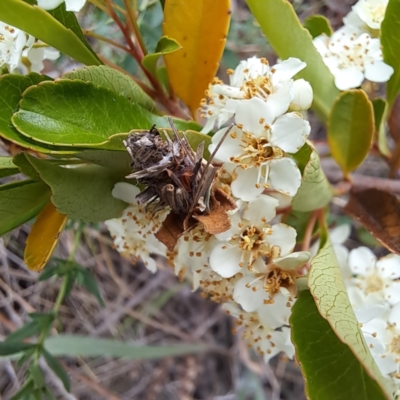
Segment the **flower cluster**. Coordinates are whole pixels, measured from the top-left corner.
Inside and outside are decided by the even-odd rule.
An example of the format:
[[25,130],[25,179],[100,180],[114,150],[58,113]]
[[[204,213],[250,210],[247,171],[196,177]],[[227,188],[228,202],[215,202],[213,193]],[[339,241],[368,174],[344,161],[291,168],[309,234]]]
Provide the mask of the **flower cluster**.
[[343,20],[344,26],[335,32],[329,37],[325,35],[318,36],[314,40],[314,45],[322,57],[324,62],[328,67],[335,79],[335,84],[340,90],[344,90],[359,87],[365,79],[374,82],[385,82],[389,80],[394,71],[392,67],[383,62],[383,58],[379,36],[379,30],[385,14],[386,6],[389,0],[359,0],[348,15]]
[[[400,256],[391,254],[378,259],[368,247],[360,247],[349,251],[343,244],[350,235],[350,225],[342,225],[330,231],[330,237],[342,274],[350,301],[372,355],[381,371],[382,375],[387,379],[389,385],[395,393],[400,384],[400,268]],[[314,254],[316,250],[314,245],[311,250]]]
[[[212,233],[201,221],[180,236],[174,249],[167,254],[167,258],[180,278],[187,277],[192,280],[194,289],[199,288],[215,301],[223,303],[226,311],[237,319],[237,324],[244,339],[256,347],[266,360],[283,351],[291,358],[294,353],[288,322],[292,307],[298,291],[297,283],[304,265],[310,260],[310,252],[295,251],[297,230],[279,221],[279,209],[288,205],[300,186],[301,174],[291,155],[297,152],[305,143],[310,132],[310,125],[301,112],[311,106],[312,98],[312,87],[303,80],[293,80],[294,75],[307,66],[299,60],[291,58],[271,67],[266,59],[254,57],[240,63],[235,71],[230,71],[230,86],[216,79],[210,86],[203,104],[203,116],[208,119],[204,130],[209,131],[216,125],[220,128],[213,137],[209,150],[215,156],[213,163],[220,166],[213,183],[213,189],[224,193],[236,207],[227,210],[231,227],[222,232]],[[168,208],[149,215],[144,207],[139,207],[134,199],[138,190],[123,183],[116,185],[113,195],[130,203],[122,217],[107,222],[116,247],[121,253],[132,258],[140,255],[147,266],[154,271],[154,266],[149,255],[154,253],[164,255],[167,249],[160,243],[156,246],[157,236],[153,235],[169,212]],[[227,126],[229,120],[233,120],[235,125]]]
[[35,43],[34,37],[16,28],[6,24],[0,21],[0,67],[6,65],[11,73],[18,68],[21,71],[25,73],[34,72],[40,72],[44,67],[43,60],[47,59],[52,60],[56,60],[60,55],[59,51],[48,47],[43,43]]

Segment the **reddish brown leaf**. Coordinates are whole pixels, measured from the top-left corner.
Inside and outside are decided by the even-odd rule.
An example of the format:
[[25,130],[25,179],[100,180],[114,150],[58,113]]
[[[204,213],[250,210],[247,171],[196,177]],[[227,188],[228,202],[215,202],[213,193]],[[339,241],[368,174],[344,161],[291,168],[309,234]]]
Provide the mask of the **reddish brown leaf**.
[[180,216],[171,212],[164,221],[159,231],[155,235],[160,242],[161,242],[171,251],[173,250],[180,236],[184,232],[183,226],[183,222]]
[[400,204],[396,196],[384,191],[376,189],[369,189],[351,193],[349,201],[343,210],[356,219],[386,248],[396,254],[400,254]]

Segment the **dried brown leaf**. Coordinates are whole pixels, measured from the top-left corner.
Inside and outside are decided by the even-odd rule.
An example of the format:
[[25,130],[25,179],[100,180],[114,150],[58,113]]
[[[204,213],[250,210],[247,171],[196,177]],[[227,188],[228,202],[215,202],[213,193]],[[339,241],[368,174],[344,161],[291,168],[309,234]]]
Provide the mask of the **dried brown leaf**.
[[349,201],[343,211],[352,216],[357,220],[386,248],[396,254],[400,254],[400,204],[396,196],[388,192],[373,188],[351,193]]

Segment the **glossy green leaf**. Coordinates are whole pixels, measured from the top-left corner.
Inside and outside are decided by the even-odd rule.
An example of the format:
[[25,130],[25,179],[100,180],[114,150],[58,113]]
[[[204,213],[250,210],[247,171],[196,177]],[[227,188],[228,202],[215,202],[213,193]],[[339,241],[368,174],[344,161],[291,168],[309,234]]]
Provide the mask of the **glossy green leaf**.
[[375,130],[376,136],[375,140],[377,141],[378,147],[381,153],[389,158],[391,156],[391,152],[388,147],[386,133],[386,124],[388,113],[389,108],[386,101],[381,98],[377,98],[372,101],[374,113]]
[[78,69],[67,73],[62,76],[61,79],[69,79],[73,80],[77,79],[92,83],[96,86],[101,86],[125,98],[134,104],[138,104],[150,111],[154,111],[156,107],[154,102],[141,88],[133,79],[126,74],[123,73],[107,66],[90,66],[84,68]]
[[65,149],[61,147],[54,147],[38,143],[31,140],[18,132],[11,124],[11,118],[14,112],[18,110],[20,101],[22,97],[22,93],[29,87],[50,79],[52,79],[40,74],[32,73],[26,76],[14,74],[8,74],[0,77],[0,136],[12,142],[25,148],[44,153],[57,153],[62,154],[69,153],[73,153],[73,151],[69,149]]
[[400,30],[400,0],[390,0],[387,6],[384,19],[381,25],[381,35],[380,37],[383,50],[384,61],[394,68],[394,73],[387,84],[387,100],[390,107],[392,106],[400,90],[400,54],[399,50],[400,46],[400,38],[399,34]]
[[335,87],[333,76],[312,43],[312,38],[307,29],[303,28],[291,4],[286,0],[247,0],[250,9],[260,25],[269,42],[272,46],[280,58],[284,60],[290,57],[296,57],[307,63],[307,67],[296,76],[302,78],[310,82],[314,93],[313,108],[324,122],[327,119],[331,108],[336,98],[339,94],[339,90]]
[[84,64],[89,65],[99,65],[101,63],[97,57],[71,28],[71,26],[66,27],[49,13],[35,5],[31,5],[20,0],[0,0],[0,13],[2,21],[26,32]]
[[302,180],[301,185],[297,193],[293,199],[292,204],[293,209],[297,211],[306,212],[325,207],[329,202],[332,197],[333,193],[332,189],[321,167],[319,157],[316,151],[311,148],[311,152],[307,163],[304,168],[302,175]]
[[[45,10],[65,27],[69,30],[73,32],[76,36],[82,42],[97,61],[95,64],[100,64],[102,63],[87,41],[83,33],[80,25],[74,12],[66,11],[66,6],[63,1],[58,7],[52,10]],[[90,65],[93,63],[87,64],[89,63],[83,63]]]
[[43,353],[42,353],[48,365],[58,377],[60,379],[64,386],[67,391],[70,391],[70,381],[67,373],[64,369],[60,362],[50,353],[45,349],[43,349]]
[[203,157],[208,160],[210,154],[208,150],[208,147],[211,143],[211,137],[207,135],[194,131],[189,130],[184,132],[185,135],[190,145],[195,152],[197,148],[200,143],[204,142],[204,152]]
[[0,156],[0,178],[13,175],[19,173],[19,171],[17,167],[13,162],[13,158],[12,157],[4,156]]
[[312,15],[310,16],[304,20],[303,26],[308,30],[313,38],[314,38],[323,34],[328,35],[326,36],[331,36],[332,32],[333,32],[332,28],[328,19],[321,15]]
[[170,38],[166,36],[160,38],[157,44],[155,52],[151,54],[147,54],[142,61],[142,65],[154,76],[156,76],[157,63],[160,57],[166,54],[172,53],[182,48],[178,42],[174,39]]
[[[361,393],[371,397],[364,397],[367,399],[375,399],[386,398],[380,393],[380,397],[372,397],[373,393],[379,393],[377,387],[380,386],[382,392],[385,390],[385,386],[384,379],[375,363],[362,334],[359,325],[349,301],[347,293],[332,245],[327,237],[325,231],[321,239],[322,244],[318,253],[311,261],[311,267],[308,280],[310,291],[320,314],[327,321],[339,340],[347,345],[366,372],[377,383],[371,384],[371,394],[368,394],[369,390],[363,390]],[[357,384],[361,387],[366,383],[366,378]],[[319,338],[321,338],[321,334],[317,328]],[[337,397],[328,397],[337,400]],[[334,386],[340,386],[335,383]],[[377,388],[372,391],[373,387]],[[326,349],[330,349],[327,345]],[[329,350],[329,353],[334,353]]]
[[26,157],[27,153],[23,152],[22,152],[14,156],[13,160],[14,164],[18,167],[20,172],[24,174],[33,180],[37,181],[41,181],[40,177],[36,170],[33,167]]
[[[313,298],[308,290],[300,292],[292,310],[292,314],[290,318],[291,332],[291,337],[296,349],[296,356],[300,364],[305,379],[307,399],[312,400],[348,400],[352,399],[363,400],[387,400],[388,398],[379,386],[375,379],[371,377],[346,343],[342,342],[336,335],[327,321],[319,313]],[[359,332],[357,336],[363,336]]]
[[123,176],[117,175],[105,168],[94,165],[83,166],[74,168],[65,168],[54,165],[44,160],[38,159],[30,155],[26,155],[29,161],[39,174],[42,180],[50,186],[52,194],[51,199],[54,205],[60,213],[68,215],[69,218],[79,220],[86,222],[97,222],[120,216],[122,211],[126,206],[126,203],[113,197],[111,193],[115,183],[124,180]]
[[50,199],[50,190],[48,186],[41,182],[36,182],[29,180],[2,185],[0,187],[0,236],[8,232],[35,217]]
[[[20,104],[20,109],[12,118],[14,126],[24,135],[38,142],[49,145],[94,148],[106,148],[110,150],[124,150],[121,140],[113,141],[108,140],[110,136],[122,133],[126,133],[134,129],[149,129],[155,124],[159,127],[170,127],[168,118],[153,114],[137,104],[133,104],[125,97],[118,95],[114,92],[105,88],[97,86],[90,82],[63,79],[55,82],[45,82],[38,86],[32,87],[26,91]],[[192,121],[173,119],[177,129],[196,129],[200,126]]]
[[53,356],[71,356],[94,357],[115,357],[136,360],[143,360],[158,359],[166,357],[178,356],[203,352],[207,349],[207,346],[200,344],[172,344],[157,346],[135,345],[129,343],[108,339],[102,339],[91,337],[75,335],[65,335],[61,334],[48,338],[45,342],[45,347]]
[[366,94],[363,90],[350,90],[342,93],[334,104],[328,122],[328,139],[332,155],[343,171],[345,175],[352,171],[360,165],[367,155],[371,146],[374,130],[374,118],[373,107]]

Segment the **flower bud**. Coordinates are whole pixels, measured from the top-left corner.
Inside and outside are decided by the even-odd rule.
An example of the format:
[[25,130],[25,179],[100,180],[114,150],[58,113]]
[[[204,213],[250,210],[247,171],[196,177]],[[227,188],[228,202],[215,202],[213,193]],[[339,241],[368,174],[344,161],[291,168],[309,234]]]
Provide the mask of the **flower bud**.
[[309,82],[308,82],[303,79],[299,79],[294,81],[292,89],[293,98],[290,105],[290,109],[293,111],[298,111],[307,110],[311,106],[313,99],[313,91],[311,86]]

